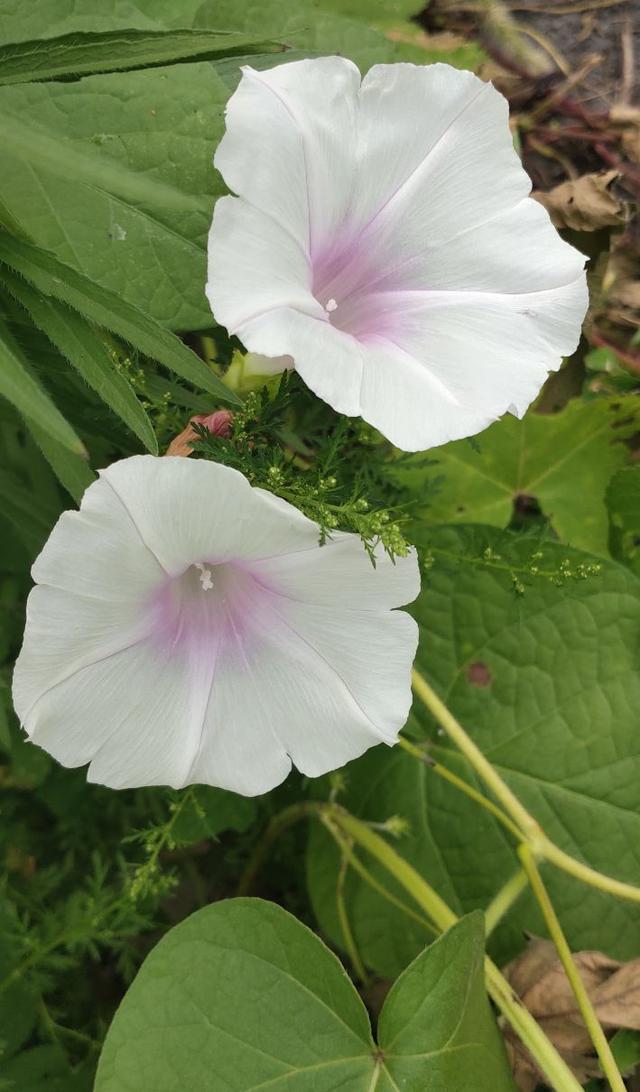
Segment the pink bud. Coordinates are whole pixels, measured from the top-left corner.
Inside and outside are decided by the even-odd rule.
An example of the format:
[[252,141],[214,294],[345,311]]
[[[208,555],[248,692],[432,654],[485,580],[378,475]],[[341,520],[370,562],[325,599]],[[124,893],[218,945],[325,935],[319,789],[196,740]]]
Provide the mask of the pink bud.
[[222,438],[227,438],[231,437],[233,414],[228,410],[221,409],[208,414],[202,414],[193,416],[184,430],[173,439],[167,450],[166,455],[189,457],[192,453],[192,442],[197,441],[198,436],[193,427],[193,422],[202,425],[213,435]]
[[223,409],[215,411],[208,415],[197,415],[191,418],[191,422],[195,422],[205,426],[213,435],[225,438],[231,437],[233,414],[228,410]]

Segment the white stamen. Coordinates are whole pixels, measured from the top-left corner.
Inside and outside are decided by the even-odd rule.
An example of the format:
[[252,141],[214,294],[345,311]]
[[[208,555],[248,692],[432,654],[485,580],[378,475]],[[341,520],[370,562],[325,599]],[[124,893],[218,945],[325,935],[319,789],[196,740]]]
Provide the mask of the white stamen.
[[199,562],[194,564],[200,573],[200,580],[202,588],[205,592],[213,588],[213,584],[211,570],[202,563]]
[[337,310],[338,305],[335,299],[332,298],[327,301],[326,307],[326,311],[330,313]]

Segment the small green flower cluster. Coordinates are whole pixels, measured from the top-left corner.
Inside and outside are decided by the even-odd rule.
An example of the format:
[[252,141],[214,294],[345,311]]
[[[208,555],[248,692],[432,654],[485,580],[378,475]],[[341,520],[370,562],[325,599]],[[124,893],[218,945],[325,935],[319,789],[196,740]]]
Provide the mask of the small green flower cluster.
[[318,525],[320,542],[324,543],[336,530],[358,533],[371,560],[375,565],[375,552],[379,545],[392,557],[406,555],[410,547],[403,532],[403,519],[389,502],[394,488],[387,478],[386,465],[390,463],[391,448],[377,437],[374,445],[372,430],[361,423],[343,419],[336,422],[330,410],[318,406],[292,372],[285,372],[274,389],[268,385],[249,393],[242,408],[234,413],[230,439],[214,437],[203,426],[193,425],[198,437],[193,450],[198,454],[233,467],[243,473],[253,485],[267,489],[293,504]]

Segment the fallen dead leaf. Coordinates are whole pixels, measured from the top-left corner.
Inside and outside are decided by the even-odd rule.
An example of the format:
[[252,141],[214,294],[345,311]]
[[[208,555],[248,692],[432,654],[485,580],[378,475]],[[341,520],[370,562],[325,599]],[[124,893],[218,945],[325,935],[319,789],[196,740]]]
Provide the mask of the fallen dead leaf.
[[603,286],[607,301],[623,311],[623,319],[633,326],[637,326],[640,313],[640,256],[635,238],[628,239],[623,235],[613,243],[604,278]]
[[[568,980],[552,943],[546,940],[532,939],[524,953],[505,968],[505,975],[525,1006],[536,1019],[581,1083],[599,1074],[599,1065]],[[623,964],[597,951],[584,951],[575,954],[574,959],[602,1026],[611,1032],[620,1028],[640,1030],[640,958]],[[503,1029],[517,1086],[520,1092],[533,1092],[540,1080],[540,1075],[531,1057],[509,1027],[505,1025]]]
[[554,226],[561,228],[565,227],[580,231],[593,231],[599,228],[624,223],[628,218],[628,209],[625,203],[613,194],[610,188],[619,175],[617,170],[613,169],[599,174],[586,174],[575,180],[565,181],[548,192],[536,191],[531,195],[548,210]]

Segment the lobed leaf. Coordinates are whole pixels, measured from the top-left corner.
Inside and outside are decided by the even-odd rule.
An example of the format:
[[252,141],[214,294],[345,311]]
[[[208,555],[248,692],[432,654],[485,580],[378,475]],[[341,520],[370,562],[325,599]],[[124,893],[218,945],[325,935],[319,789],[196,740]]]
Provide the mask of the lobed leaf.
[[481,522],[504,528],[512,517],[514,503],[520,498],[535,498],[562,540],[575,547],[607,555],[608,525],[605,495],[610,476],[629,459],[624,441],[640,426],[640,408],[634,396],[615,399],[572,400],[559,414],[527,414],[522,421],[508,414],[472,441],[462,440],[448,444],[432,452],[437,465],[427,470],[412,468],[410,459],[405,461],[397,477],[417,494],[437,477],[444,477],[438,494],[429,493],[429,505],[420,513],[432,523],[460,523]]
[[151,952],[122,1003],[109,1030],[98,1069],[94,1092],[202,1092],[216,1087],[246,1092],[267,1086],[274,1091],[294,1088],[303,1092],[327,1092],[339,1088],[349,1092],[390,1092],[398,1088],[450,1092],[453,1087],[473,1087],[476,1092],[511,1092],[513,1087],[504,1052],[483,987],[482,917],[476,914],[460,922],[417,959],[391,990],[379,1020],[379,1043],[374,1043],[365,1006],[336,958],[313,933],[279,906],[256,899],[234,899],[205,907],[170,931]]

